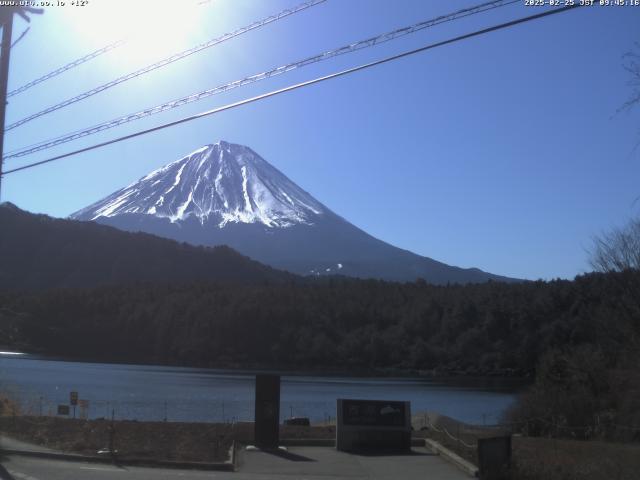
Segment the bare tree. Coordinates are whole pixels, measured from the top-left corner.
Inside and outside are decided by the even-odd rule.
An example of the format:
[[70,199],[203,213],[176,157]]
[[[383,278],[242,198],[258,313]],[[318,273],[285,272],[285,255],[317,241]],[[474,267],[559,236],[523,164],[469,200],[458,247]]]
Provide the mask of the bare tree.
[[630,51],[623,56],[624,61],[623,68],[629,73],[630,78],[627,84],[631,89],[631,93],[628,99],[619,109],[619,111],[631,110],[635,106],[640,104],[640,43],[636,41],[634,49]]
[[640,218],[630,220],[628,224],[621,228],[617,228],[608,233],[603,234],[594,238],[594,246],[590,253],[590,263],[594,270],[602,272],[622,271],[631,269],[640,270]]
[[[630,270],[631,269],[640,270],[640,216],[636,219],[631,219],[625,227],[614,229],[607,233],[594,237],[593,246],[590,252],[590,264],[595,271],[606,272]],[[630,96],[618,110],[618,113],[631,110],[640,104],[640,42],[636,42],[633,49],[623,55],[623,67],[628,73],[630,77],[627,83],[631,90]],[[639,141],[636,148],[640,146]]]
[[[623,68],[629,73],[629,79],[626,86],[630,87],[631,92],[628,98],[617,110],[618,114],[624,111],[628,112],[640,104],[640,42],[635,42],[634,47],[630,51],[623,55]],[[634,152],[640,148],[640,139],[638,141],[633,149]]]

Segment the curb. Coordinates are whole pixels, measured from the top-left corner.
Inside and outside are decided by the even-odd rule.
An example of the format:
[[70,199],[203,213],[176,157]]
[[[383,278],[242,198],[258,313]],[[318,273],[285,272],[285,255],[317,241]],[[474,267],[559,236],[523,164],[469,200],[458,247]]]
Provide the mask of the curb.
[[233,440],[230,448],[229,455],[229,461],[224,463],[230,463],[231,467],[231,471],[236,471],[239,465],[238,446],[238,442],[235,440]]
[[14,480],[13,476],[5,469],[5,467],[0,464],[0,479],[7,480]]
[[[178,469],[204,470],[209,471],[234,471],[234,465],[229,461],[222,463],[190,462],[171,461],[135,458],[121,458],[88,456],[75,454],[42,452],[34,451],[4,449],[0,449],[0,455],[15,455],[55,460],[91,463],[116,464],[116,465],[139,466],[158,467]],[[235,457],[235,450],[232,457]]]
[[[283,446],[301,446],[316,447],[336,447],[335,438],[327,438],[305,439],[291,438],[289,439],[285,438],[280,440],[279,444]],[[411,447],[424,447],[425,445],[424,439],[420,438],[411,438]]]
[[430,439],[425,439],[425,446],[430,449],[435,453],[443,457],[447,461],[451,463],[467,474],[472,477],[478,477],[478,473],[479,471],[477,467],[445,447],[438,442]]
[[303,439],[294,438],[288,439],[285,438],[280,440],[279,444],[283,446],[298,446],[321,447],[335,447],[335,438],[331,438]]

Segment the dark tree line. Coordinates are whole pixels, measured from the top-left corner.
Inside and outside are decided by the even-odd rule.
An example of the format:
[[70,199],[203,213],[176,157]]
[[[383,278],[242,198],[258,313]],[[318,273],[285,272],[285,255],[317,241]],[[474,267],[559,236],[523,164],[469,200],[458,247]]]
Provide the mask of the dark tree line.
[[640,271],[582,275],[573,281],[529,282],[518,284],[491,283],[462,286],[434,286],[421,282],[403,284],[379,281],[333,278],[314,281],[233,286],[211,283],[196,283],[180,285],[142,285],[76,290],[64,289],[32,293],[0,293],[1,316],[5,341],[11,337],[45,353],[73,357],[211,366],[244,366],[362,370],[400,369],[413,371],[431,370],[443,373],[531,375],[543,353],[587,345],[598,350],[606,365],[616,365],[619,359],[637,349],[639,327]]

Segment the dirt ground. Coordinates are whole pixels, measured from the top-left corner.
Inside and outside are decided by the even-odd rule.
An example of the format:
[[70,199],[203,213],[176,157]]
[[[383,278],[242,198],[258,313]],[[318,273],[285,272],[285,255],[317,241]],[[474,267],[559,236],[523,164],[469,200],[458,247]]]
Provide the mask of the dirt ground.
[[[0,432],[14,438],[58,450],[95,456],[99,450],[109,449],[111,441],[120,458],[134,458],[202,462],[222,462],[228,460],[228,453],[233,440],[251,444],[253,440],[253,423],[220,424],[204,423],[153,422],[94,420],[63,419],[54,417],[20,416],[0,417]],[[280,438],[335,438],[335,427],[318,427],[282,426]]]
[[[618,443],[592,440],[588,441],[582,440],[543,438],[513,435],[512,440],[512,480],[637,480],[640,476],[640,443]],[[468,425],[447,417],[431,413],[431,421],[440,431],[430,428],[421,430],[417,427],[414,436],[432,438],[472,463],[478,466],[477,449],[466,446],[476,444],[478,439],[507,434],[508,430]],[[461,443],[445,433],[445,428],[453,437],[460,438]]]
[[640,445],[636,443],[625,444],[596,441],[587,441],[525,437],[514,437],[513,444],[514,468],[513,480],[604,480],[637,480],[640,476]]
[[[246,444],[253,443],[253,423],[220,424],[164,422],[150,422],[64,419],[53,417],[19,416],[0,416],[0,432],[14,438],[67,452],[95,455],[100,449],[108,449],[111,438],[120,458],[149,458],[165,460],[203,462],[222,462],[228,460],[228,453],[233,440]],[[640,443],[623,444],[606,442],[540,438],[513,436],[513,480],[636,480],[640,471]],[[308,439],[335,438],[335,426],[281,426],[280,439],[304,438]],[[426,430],[416,430],[413,436],[434,438],[477,465],[477,456],[472,449],[461,447],[445,435]],[[491,435],[456,429],[455,433],[461,432],[466,442],[471,443],[479,437]]]
[[[640,443],[625,444],[597,441],[541,438],[514,436],[512,440],[512,480],[637,480],[640,476]],[[415,435],[434,439],[472,463],[478,466],[477,450],[458,445],[455,441],[440,433],[423,431]],[[472,436],[467,434],[463,437],[468,443],[473,443]],[[476,436],[476,438],[490,437],[490,434]]]

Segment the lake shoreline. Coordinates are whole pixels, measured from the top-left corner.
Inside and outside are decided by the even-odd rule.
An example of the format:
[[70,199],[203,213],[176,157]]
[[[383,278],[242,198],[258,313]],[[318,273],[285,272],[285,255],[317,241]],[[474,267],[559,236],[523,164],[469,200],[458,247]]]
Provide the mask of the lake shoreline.
[[272,374],[284,376],[317,376],[340,377],[377,378],[412,378],[442,380],[454,380],[474,379],[489,380],[494,379],[511,380],[516,384],[529,385],[533,378],[532,372],[517,372],[512,369],[474,370],[464,370],[441,367],[422,370],[396,367],[359,368],[313,367],[293,368],[286,366],[270,365],[266,366],[249,363],[224,363],[208,364],[148,361],[133,358],[121,359],[93,357],[74,357],[38,352],[17,352],[9,347],[0,347],[0,351],[5,351],[5,355],[0,354],[0,358],[6,357],[17,358],[26,360],[33,359],[65,362],[111,364],[116,365],[171,367],[190,368],[255,375],[256,374]]
[[[34,356],[17,358],[13,356],[0,357],[0,370],[3,374],[2,391],[21,405],[23,412],[54,414],[59,405],[69,405],[70,392],[78,392],[78,398],[83,400],[88,418],[112,417],[142,421],[168,419],[175,421],[244,421],[253,419],[255,375],[266,370],[220,370],[149,365],[114,364],[59,361]],[[329,376],[306,372],[268,371],[281,375],[282,418],[290,416],[305,416],[316,422],[335,416],[337,398],[352,398],[411,401],[413,411],[436,410],[465,421],[480,423],[485,417],[496,421],[509,408],[526,385],[518,380],[495,377],[467,377],[383,376]]]

